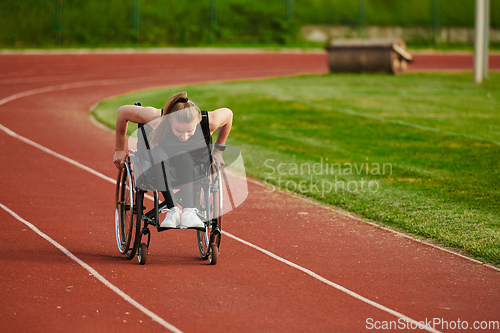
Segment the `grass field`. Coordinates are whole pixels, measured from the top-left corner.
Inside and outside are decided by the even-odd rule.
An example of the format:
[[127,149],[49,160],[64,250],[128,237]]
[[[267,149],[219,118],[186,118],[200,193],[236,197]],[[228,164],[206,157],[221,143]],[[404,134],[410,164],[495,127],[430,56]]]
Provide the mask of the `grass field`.
[[471,73],[413,73],[400,76],[378,75],[334,75],[304,76],[200,85],[144,91],[103,101],[93,112],[96,118],[113,128],[118,106],[138,101],[161,109],[169,96],[178,91],[186,90],[190,98],[208,111],[221,106],[232,108],[234,114],[234,125],[228,143],[241,147],[248,174],[266,182],[269,191],[278,186],[358,214],[365,218],[460,250],[482,261],[500,265],[500,98],[500,73],[490,73],[490,78],[481,85],[473,84]]

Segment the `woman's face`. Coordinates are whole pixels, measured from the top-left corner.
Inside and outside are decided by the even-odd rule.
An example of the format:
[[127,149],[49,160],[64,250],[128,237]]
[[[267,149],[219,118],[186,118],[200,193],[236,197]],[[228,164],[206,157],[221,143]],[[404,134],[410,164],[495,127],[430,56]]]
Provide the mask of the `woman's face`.
[[175,136],[181,141],[186,141],[195,133],[196,129],[197,126],[199,122],[196,118],[194,119],[189,123],[184,123],[180,122],[174,117],[171,118],[172,131]]

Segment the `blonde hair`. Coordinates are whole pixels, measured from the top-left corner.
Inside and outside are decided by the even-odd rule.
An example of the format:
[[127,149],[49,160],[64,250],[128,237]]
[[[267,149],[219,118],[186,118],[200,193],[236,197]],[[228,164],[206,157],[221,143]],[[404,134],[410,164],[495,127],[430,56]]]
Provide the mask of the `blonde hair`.
[[171,122],[170,117],[175,117],[176,120],[181,123],[189,123],[195,119],[201,122],[202,118],[201,111],[195,103],[187,99],[187,92],[180,92],[175,94],[167,101],[163,110],[162,116],[171,115],[162,119],[162,124],[153,131],[151,135],[151,142],[155,145],[159,143],[171,130]]

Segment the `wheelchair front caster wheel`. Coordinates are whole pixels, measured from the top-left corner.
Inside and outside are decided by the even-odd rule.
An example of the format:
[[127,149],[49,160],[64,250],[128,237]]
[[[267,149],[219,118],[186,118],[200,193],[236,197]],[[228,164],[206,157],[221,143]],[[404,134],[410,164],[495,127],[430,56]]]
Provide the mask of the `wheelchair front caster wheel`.
[[141,243],[138,249],[138,255],[137,255],[139,263],[142,265],[146,264],[148,256],[148,248],[146,244],[145,243]]
[[213,265],[217,264],[218,258],[218,248],[216,243],[212,243],[211,245],[210,243],[210,250],[208,258],[211,265]]

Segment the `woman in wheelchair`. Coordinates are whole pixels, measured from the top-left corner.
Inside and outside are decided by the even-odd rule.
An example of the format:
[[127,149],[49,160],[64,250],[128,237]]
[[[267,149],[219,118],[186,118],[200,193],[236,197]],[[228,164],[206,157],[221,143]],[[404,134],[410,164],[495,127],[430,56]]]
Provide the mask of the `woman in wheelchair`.
[[[186,92],[181,92],[172,96],[167,102],[164,109],[160,110],[153,107],[145,107],[134,105],[121,106],[118,110],[116,122],[116,132],[115,151],[113,162],[117,168],[121,169],[127,156],[126,141],[127,123],[131,122],[145,124],[161,117],[163,121],[155,128],[149,136],[149,141],[155,160],[161,160],[167,170],[164,175],[161,164],[155,164],[153,169],[154,179],[166,179],[166,190],[161,192],[167,204],[166,216],[160,226],[164,228],[184,227],[189,228],[203,228],[204,224],[198,216],[198,212],[193,203],[193,179],[195,175],[195,166],[207,161],[207,136],[218,130],[216,142],[212,155],[213,162],[219,166],[225,165],[221,154],[225,148],[225,143],[231,129],[233,115],[231,110],[227,108],[220,108],[210,112],[200,111],[196,104],[188,99]],[[175,182],[179,184],[180,200],[182,211],[178,208],[174,198],[171,178],[175,178]]]

